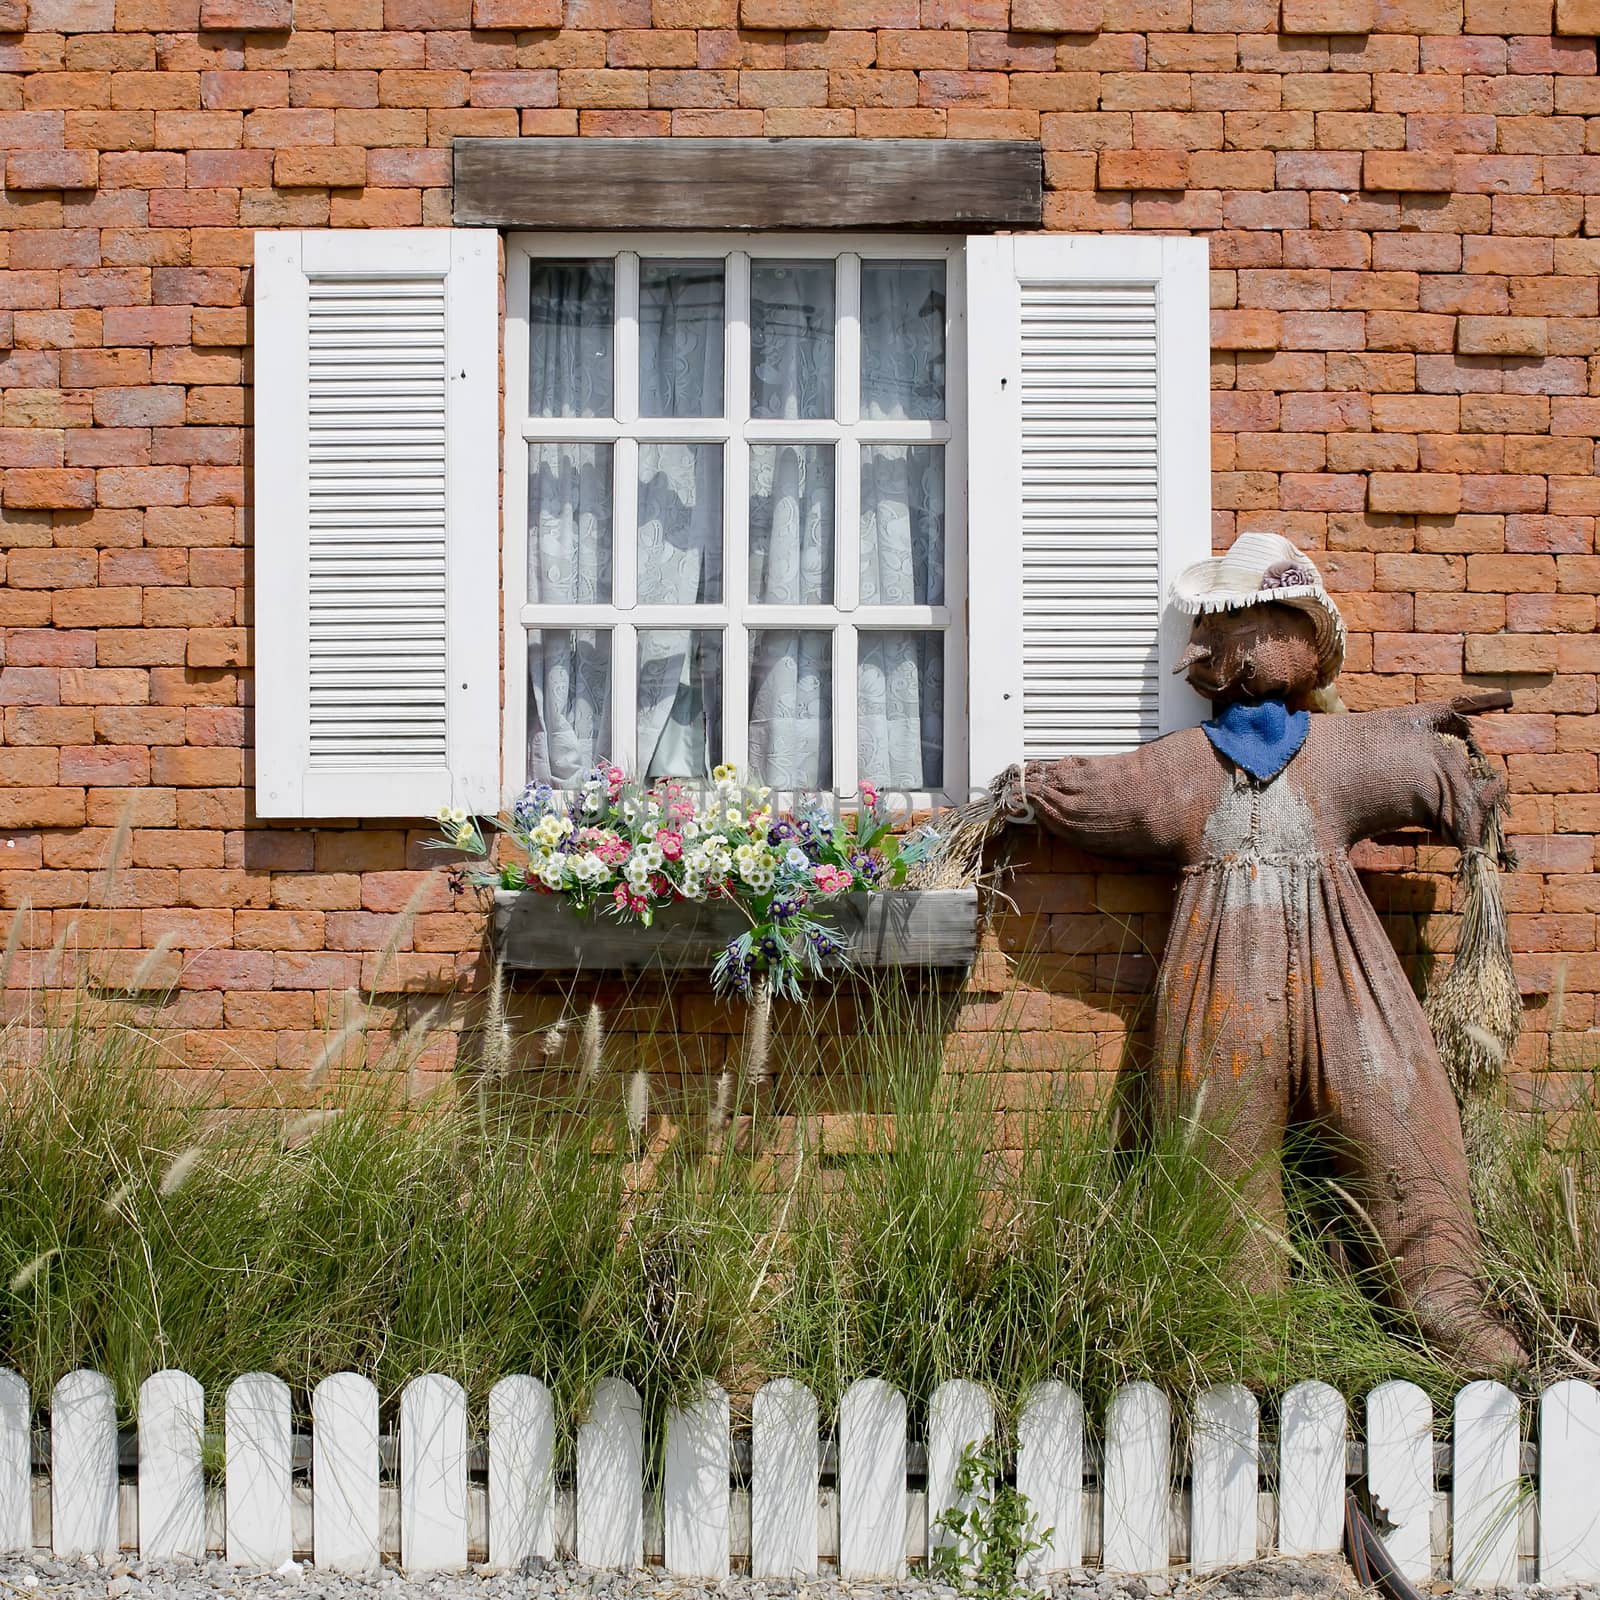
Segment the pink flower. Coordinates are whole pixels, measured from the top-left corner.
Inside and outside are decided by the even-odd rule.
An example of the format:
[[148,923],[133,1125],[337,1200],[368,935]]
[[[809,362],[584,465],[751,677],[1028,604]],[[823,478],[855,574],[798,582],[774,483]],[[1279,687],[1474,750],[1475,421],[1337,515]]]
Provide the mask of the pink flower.
[[657,833],[656,842],[667,860],[676,860],[681,857],[683,842],[682,835],[676,832],[664,830]]
[[875,785],[864,781],[859,784],[859,790],[862,801],[869,807],[876,807],[879,800],[879,792]]
[[852,883],[852,875],[843,868],[832,865],[820,865],[813,868],[812,876],[819,892],[825,895],[832,895],[849,889]]

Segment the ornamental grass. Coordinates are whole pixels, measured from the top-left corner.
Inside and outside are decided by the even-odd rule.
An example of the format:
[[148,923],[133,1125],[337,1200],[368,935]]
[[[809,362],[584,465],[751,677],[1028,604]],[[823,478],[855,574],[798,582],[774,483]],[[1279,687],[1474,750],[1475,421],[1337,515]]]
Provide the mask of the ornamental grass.
[[[600,1377],[618,1373],[640,1388],[650,1417],[709,1377],[743,1401],[767,1377],[801,1378],[829,1410],[854,1378],[882,1375],[920,1404],[940,1380],[960,1375],[991,1386],[1004,1417],[1033,1380],[1064,1377],[1098,1418],[1115,1385],[1146,1378],[1180,1398],[1214,1382],[1240,1381],[1267,1395],[1314,1375],[1354,1396],[1382,1378],[1409,1377],[1444,1402],[1462,1377],[1373,1299],[1333,1233],[1327,1187],[1310,1172],[1295,1176],[1287,1231],[1251,1215],[1233,1175],[1208,1172],[1184,1126],[1138,1139],[1115,1104],[1089,1107],[1048,1091],[1018,1106],[1022,1035],[1000,1026],[980,1059],[944,1063],[946,998],[892,973],[852,985],[857,1024],[838,1054],[823,1056],[824,1029],[755,1014],[733,1066],[675,1083],[612,1059],[604,1014],[577,1003],[564,1023],[516,1038],[492,994],[483,1021],[500,1035],[447,1093],[409,1094],[405,1055],[426,1037],[388,1044],[362,1029],[330,1041],[312,1110],[220,1113],[183,1094],[163,1068],[173,1058],[148,1005],[97,992],[17,998],[0,1046],[0,1363],[22,1372],[41,1407],[58,1377],[80,1365],[106,1371],[130,1415],[141,1379],[163,1366],[191,1371],[217,1407],[227,1381],[252,1369],[279,1373],[304,1407],[314,1382],[340,1369],[369,1373],[389,1409],[411,1376],[440,1371],[461,1380],[480,1424],[489,1386],[511,1371],[544,1376],[568,1424]],[[1540,1378],[1593,1371],[1600,1354],[1600,1119],[1588,1112],[1521,1129],[1485,1231],[1493,1289],[1540,1357]],[[1281,1267],[1274,1289],[1248,1287],[1264,1249]]]

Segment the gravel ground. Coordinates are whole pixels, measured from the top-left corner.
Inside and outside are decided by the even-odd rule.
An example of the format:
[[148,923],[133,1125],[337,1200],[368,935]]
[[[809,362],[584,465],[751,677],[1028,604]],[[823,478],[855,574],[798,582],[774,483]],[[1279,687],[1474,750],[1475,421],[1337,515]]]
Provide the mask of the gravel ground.
[[[106,1565],[92,1559],[61,1561],[37,1554],[0,1557],[0,1600],[65,1596],[69,1600],[302,1600],[308,1593],[343,1600],[561,1600],[687,1600],[710,1592],[730,1600],[937,1600],[958,1600],[953,1588],[911,1580],[900,1583],[844,1583],[826,1576],[808,1583],[791,1585],[737,1576],[717,1587],[696,1585],[652,1568],[626,1574],[599,1571],[564,1562],[515,1573],[480,1570],[413,1580],[390,1568],[366,1578],[339,1577],[296,1562],[276,1573],[247,1572],[219,1561],[148,1564],[130,1558]],[[1052,1600],[1323,1600],[1351,1600],[1357,1591],[1343,1562],[1272,1560],[1193,1580],[1184,1573],[1141,1579],[1097,1575],[1057,1581]],[[1600,1592],[1582,1591],[1576,1600],[1600,1600]]]

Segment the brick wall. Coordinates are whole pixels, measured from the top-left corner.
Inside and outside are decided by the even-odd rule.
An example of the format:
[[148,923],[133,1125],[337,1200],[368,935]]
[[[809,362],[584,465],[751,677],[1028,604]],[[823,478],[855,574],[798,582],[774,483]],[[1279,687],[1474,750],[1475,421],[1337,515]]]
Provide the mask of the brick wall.
[[[379,1021],[443,1020],[425,1065],[447,1071],[459,1012],[444,997],[478,966],[481,921],[451,899],[415,834],[393,827],[257,827],[249,796],[249,265],[255,228],[447,224],[452,141],[456,135],[817,135],[1040,138],[1050,228],[1205,232],[1212,238],[1216,537],[1277,528],[1316,552],[1352,630],[1343,696],[1355,709],[1447,694],[1466,681],[1515,687],[1518,710],[1485,726],[1509,768],[1523,868],[1507,889],[1531,1016],[1517,1082],[1530,1095],[1537,1068],[1583,1065],[1600,981],[1593,837],[1600,828],[1595,440],[1600,417],[1600,85],[1596,78],[1597,0],[1281,0],[1145,0],[601,0],[292,0],[257,0],[1,0],[0,479],[4,533],[0,905],[32,907],[12,982],[57,978],[50,948],[67,933],[95,977],[175,990],[164,1010],[208,1091],[225,1100],[295,1095],[348,988],[374,988]],[[1114,872],[1041,841],[955,1023],[969,1041],[1008,1016],[1040,1068],[1114,1067],[1163,936],[1169,881]],[[1387,844],[1364,857],[1400,948],[1450,940],[1446,854]],[[689,995],[673,1015],[713,1036],[734,1021]],[[99,870],[122,817],[132,826],[115,876]]]

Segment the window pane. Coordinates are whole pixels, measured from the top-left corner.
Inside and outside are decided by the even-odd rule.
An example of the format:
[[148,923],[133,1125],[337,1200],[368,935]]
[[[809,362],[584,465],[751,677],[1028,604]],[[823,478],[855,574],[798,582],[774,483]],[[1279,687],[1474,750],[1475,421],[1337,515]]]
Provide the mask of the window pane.
[[761,783],[784,789],[827,789],[832,787],[832,728],[831,633],[826,630],[758,629],[750,633],[749,760],[753,776]]
[[723,448],[720,444],[642,443],[639,448],[637,597],[639,604],[676,604],[719,603],[722,597],[722,522]]
[[834,416],[835,358],[835,267],[831,261],[796,263],[756,262],[751,270],[751,416],[758,418],[830,418]]
[[607,417],[613,415],[613,381],[614,265],[609,259],[586,261],[534,260],[531,264],[529,320],[529,412],[530,416]]
[[722,640],[720,630],[642,629],[638,635],[638,712],[637,773],[647,778],[666,777],[708,778],[721,759]]
[[649,261],[641,262],[639,304],[639,400],[641,416],[719,417],[723,410],[724,316],[724,263]]
[[530,603],[609,604],[612,597],[612,446],[603,444],[537,443],[529,445],[528,522],[528,599]]
[[906,789],[934,789],[943,784],[944,672],[944,636],[940,632],[861,631],[858,635],[858,766],[861,777],[882,787]]
[[864,260],[861,267],[862,335],[861,414],[867,419],[939,419],[945,417],[945,264],[941,261],[901,262]]
[[860,518],[860,601],[862,605],[935,605],[944,603],[945,454],[943,445],[876,445],[862,447]]
[[610,729],[611,637],[610,630],[536,630],[529,633],[528,770],[532,779],[564,784],[576,782],[595,764],[609,755]]
[[833,592],[835,460],[832,445],[757,445],[750,449],[749,566],[749,600],[756,604],[832,604]]

